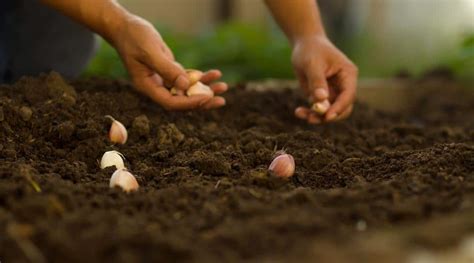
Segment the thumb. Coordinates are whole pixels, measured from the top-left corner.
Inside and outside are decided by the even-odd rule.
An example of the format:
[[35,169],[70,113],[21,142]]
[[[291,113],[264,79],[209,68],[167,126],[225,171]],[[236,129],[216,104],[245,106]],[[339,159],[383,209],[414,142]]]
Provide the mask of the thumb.
[[183,67],[166,56],[158,52],[153,52],[144,63],[148,64],[146,65],[156,72],[161,76],[165,83],[168,83],[180,90],[185,90],[189,87],[190,83],[189,79]]
[[308,82],[310,93],[310,97],[312,97],[314,101],[321,101],[325,100],[329,98],[329,88],[327,80],[325,75],[323,71],[319,69],[308,69],[311,70],[307,73],[308,77]]

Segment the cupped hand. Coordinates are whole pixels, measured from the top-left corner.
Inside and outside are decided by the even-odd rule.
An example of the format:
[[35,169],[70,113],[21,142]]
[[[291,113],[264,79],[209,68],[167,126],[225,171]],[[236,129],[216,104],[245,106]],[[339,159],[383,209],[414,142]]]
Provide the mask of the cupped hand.
[[323,116],[319,115],[308,107],[303,106],[299,107],[295,110],[295,114],[298,118],[303,119],[312,124],[335,121],[346,118],[351,114],[356,94],[358,74],[358,69],[353,63],[324,36],[318,36],[299,40],[295,43],[292,56],[292,62],[300,84],[308,98],[311,104],[315,102],[321,102],[327,99],[331,102],[331,106]]
[[[219,96],[211,97],[202,95],[192,96],[179,95],[177,96],[171,94],[169,89],[173,87],[183,91],[189,88],[190,82],[185,70],[180,64],[176,62],[173,53],[164,41],[161,36],[150,23],[139,17],[133,16],[124,23],[119,32],[116,32],[112,43],[119,53],[136,89],[168,110],[211,109],[221,107],[225,105],[225,99]],[[216,70],[211,70],[203,74],[200,81],[210,86],[216,94],[221,94],[227,90],[227,84],[223,82],[216,82],[222,75],[220,71]]]

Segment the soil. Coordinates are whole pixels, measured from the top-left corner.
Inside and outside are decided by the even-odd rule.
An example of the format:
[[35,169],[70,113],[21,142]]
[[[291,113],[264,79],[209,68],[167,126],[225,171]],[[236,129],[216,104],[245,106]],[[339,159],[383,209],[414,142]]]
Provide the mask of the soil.
[[[293,90],[256,92],[238,86],[227,93],[227,107],[209,112],[167,112],[138,94],[125,81],[94,79],[65,82],[56,72],[36,78],[23,78],[15,84],[0,86],[0,262],[243,262],[381,262],[402,262],[418,249],[439,251],[455,246],[474,230],[474,87],[458,88],[454,82],[433,76],[417,81],[415,92],[425,94],[413,108],[397,113],[380,112],[358,102],[351,118],[343,122],[320,126],[311,126],[295,119],[292,114],[294,107],[306,101]],[[106,150],[119,150],[127,159],[127,166],[137,177],[141,189],[128,194],[107,185],[113,169],[100,170],[97,162]],[[283,149],[295,157],[297,174],[289,180],[275,178],[266,171],[275,153]],[[110,121],[103,115],[112,115],[129,129],[129,141],[124,145],[111,145],[106,137]]]

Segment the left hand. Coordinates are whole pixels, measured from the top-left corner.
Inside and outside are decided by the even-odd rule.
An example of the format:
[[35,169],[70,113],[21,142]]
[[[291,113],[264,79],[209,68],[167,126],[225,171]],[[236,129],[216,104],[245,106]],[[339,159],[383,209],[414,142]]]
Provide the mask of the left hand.
[[299,107],[295,110],[295,114],[298,118],[306,120],[311,124],[315,124],[340,120],[346,118],[351,114],[356,94],[358,74],[358,68],[344,54],[333,45],[327,37],[323,36],[316,36],[298,40],[294,46],[292,57],[292,62],[301,86],[311,102],[311,103],[323,101],[327,99],[331,102],[331,107],[322,117],[308,107]]

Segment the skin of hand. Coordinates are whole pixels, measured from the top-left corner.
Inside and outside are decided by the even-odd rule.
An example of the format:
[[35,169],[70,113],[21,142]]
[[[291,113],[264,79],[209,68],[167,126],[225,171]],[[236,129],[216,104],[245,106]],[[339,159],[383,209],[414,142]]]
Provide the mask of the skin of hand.
[[296,117],[303,119],[312,124],[334,121],[344,119],[351,114],[356,94],[358,73],[357,67],[340,51],[335,47],[327,37],[322,24],[318,7],[315,0],[266,0],[267,5],[278,23],[287,36],[293,48],[292,61],[298,79],[303,90],[308,97],[311,104],[329,99],[331,106],[322,117],[308,107],[298,107],[295,111]]
[[[219,96],[212,97],[204,96],[184,96],[184,91],[190,87],[189,79],[183,67],[176,62],[173,54],[160,35],[150,23],[143,19],[130,13],[113,0],[98,1],[94,0],[40,0],[45,4],[57,10],[89,28],[100,35],[116,48],[122,59],[137,90],[141,92],[168,110],[212,109],[220,107],[225,105],[225,99]],[[223,75],[217,70],[211,70],[204,74],[200,81],[210,86],[217,95],[227,91],[227,84],[222,82],[215,82]],[[181,91],[178,96],[173,96],[169,90],[172,86]]]

